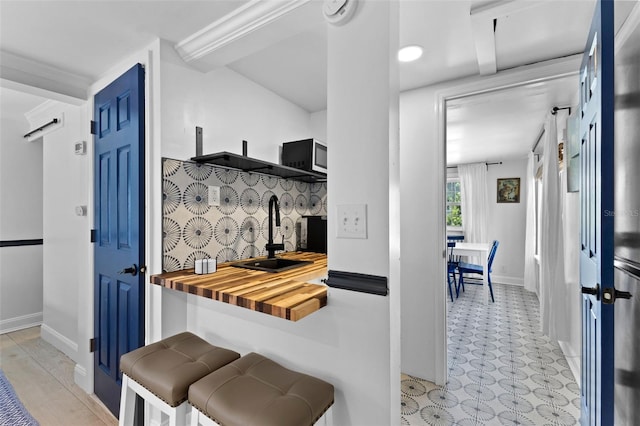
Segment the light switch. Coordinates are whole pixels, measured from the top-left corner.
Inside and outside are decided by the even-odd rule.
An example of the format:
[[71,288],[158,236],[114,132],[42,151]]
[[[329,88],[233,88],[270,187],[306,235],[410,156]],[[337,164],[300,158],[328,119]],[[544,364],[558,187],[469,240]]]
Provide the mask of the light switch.
[[220,187],[216,186],[208,186],[208,205],[213,206],[220,206]]
[[337,237],[340,238],[367,239],[367,215],[366,204],[358,204],[356,205],[337,205]]

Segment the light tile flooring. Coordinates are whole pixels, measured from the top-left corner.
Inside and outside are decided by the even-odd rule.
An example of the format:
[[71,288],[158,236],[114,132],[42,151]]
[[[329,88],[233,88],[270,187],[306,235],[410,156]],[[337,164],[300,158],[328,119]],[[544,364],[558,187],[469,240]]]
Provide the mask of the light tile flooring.
[[539,332],[539,307],[536,295],[525,291],[522,287],[494,284],[495,303],[484,306],[481,286],[469,285],[453,303],[448,298],[448,383],[444,386],[437,386],[432,383],[406,375],[402,376],[401,425],[578,425],[580,400],[578,387],[560,348]]
[[0,335],[0,367],[11,383],[23,404],[41,426],[56,425],[66,426],[117,425],[117,420],[95,397],[88,395],[73,382],[74,364],[72,360],[40,338],[40,327],[28,329]]

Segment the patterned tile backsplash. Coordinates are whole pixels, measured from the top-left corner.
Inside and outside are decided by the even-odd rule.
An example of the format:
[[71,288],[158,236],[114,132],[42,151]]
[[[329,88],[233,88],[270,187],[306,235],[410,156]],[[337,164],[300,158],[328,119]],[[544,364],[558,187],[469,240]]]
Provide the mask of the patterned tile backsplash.
[[[164,158],[163,166],[163,270],[167,272],[194,267],[194,259],[217,258],[218,263],[266,255],[265,247],[268,236],[268,205],[270,197],[275,193],[280,203],[281,225],[279,229],[274,227],[274,242],[281,242],[284,235],[285,251],[296,250],[296,223],[303,215],[326,215],[326,183],[308,183],[192,162]],[[220,206],[210,206],[208,202],[208,186],[220,186]]]

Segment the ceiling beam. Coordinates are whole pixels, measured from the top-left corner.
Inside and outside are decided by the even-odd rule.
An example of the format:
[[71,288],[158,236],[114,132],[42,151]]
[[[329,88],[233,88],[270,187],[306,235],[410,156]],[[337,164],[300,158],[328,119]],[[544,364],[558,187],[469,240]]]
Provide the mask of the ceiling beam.
[[494,20],[481,17],[474,17],[472,14],[472,30],[473,32],[477,59],[480,75],[489,75],[497,73],[497,61],[495,47],[495,43]]
[[529,8],[537,5],[536,3],[511,0],[502,0],[471,8],[470,13],[472,27],[480,75],[489,75],[497,73],[497,61],[495,45],[495,30],[497,23],[497,19]]
[[0,86],[58,100],[76,105],[88,100],[88,89],[91,83],[89,78],[66,71],[17,55],[0,50]]

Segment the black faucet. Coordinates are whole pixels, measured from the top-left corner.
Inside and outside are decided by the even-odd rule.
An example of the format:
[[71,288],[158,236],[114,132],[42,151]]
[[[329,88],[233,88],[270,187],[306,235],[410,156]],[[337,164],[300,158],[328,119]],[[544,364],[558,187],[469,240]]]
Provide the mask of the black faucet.
[[279,204],[278,199],[276,195],[272,195],[269,200],[268,221],[268,241],[265,247],[268,253],[268,258],[275,258],[275,250],[284,250],[284,235],[283,238],[283,242],[280,244],[273,244],[273,218],[272,213],[275,207],[275,225],[280,228],[280,219]]

